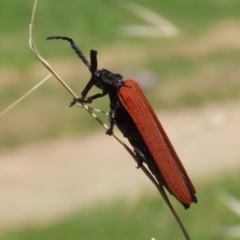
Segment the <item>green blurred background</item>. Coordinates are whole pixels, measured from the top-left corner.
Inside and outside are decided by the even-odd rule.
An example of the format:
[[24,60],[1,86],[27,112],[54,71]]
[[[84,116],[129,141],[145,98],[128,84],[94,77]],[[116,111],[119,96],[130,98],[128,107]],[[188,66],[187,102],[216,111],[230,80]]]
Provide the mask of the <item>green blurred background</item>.
[[[148,98],[156,110],[177,112],[188,111],[195,111],[214,104],[219,106],[234,102],[239,102],[240,92],[240,2],[236,0],[156,1],[147,1],[135,0],[136,3],[166,18],[180,30],[180,35],[173,37],[128,36],[120,33],[122,27],[130,25],[150,25],[146,21],[126,10],[131,7],[120,1],[85,1],[41,0],[38,5],[35,23],[34,39],[40,53],[51,62],[53,66],[78,94],[89,78],[88,70],[79,60],[66,42],[45,40],[46,36],[59,35],[72,37],[87,57],[91,48],[98,50],[99,67],[133,77],[146,76],[142,81]],[[40,226],[20,225],[1,229],[0,239],[152,239],[183,239],[176,223],[157,194],[150,197],[140,196],[130,205],[125,198],[119,199],[100,207],[92,206],[85,210],[80,210],[54,222],[48,221]],[[72,97],[52,78],[27,99],[6,115],[0,119],[1,150],[6,153],[30,144],[93,134],[101,128],[83,111],[67,109]],[[4,109],[48,74],[31,53],[28,46],[28,30],[34,1],[23,2],[10,0],[0,2],[0,29],[1,35],[0,54],[1,79],[0,84],[0,111]],[[193,239],[233,239],[218,233],[220,227],[240,224],[239,216],[231,211],[219,200],[218,190],[223,189],[240,199],[239,184],[239,169],[236,169],[208,180],[197,181],[199,204],[186,212],[176,203],[176,209]],[[108,111],[108,99],[102,99],[93,105]]]

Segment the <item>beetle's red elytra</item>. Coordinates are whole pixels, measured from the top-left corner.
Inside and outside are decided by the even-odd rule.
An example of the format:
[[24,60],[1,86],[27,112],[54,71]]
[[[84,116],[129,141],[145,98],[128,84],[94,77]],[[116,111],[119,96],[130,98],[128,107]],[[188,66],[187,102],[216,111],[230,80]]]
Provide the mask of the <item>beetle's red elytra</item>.
[[130,88],[126,87],[122,87],[117,91],[118,98],[123,106],[127,111],[133,120],[153,158],[162,177],[165,186],[171,194],[175,196],[182,204],[187,205],[191,204],[192,202],[196,202],[196,199],[194,195],[196,193],[195,189],[188,176],[186,171],[183,166],[180,160],[169,139],[156,115],[148,101],[136,82],[128,79],[124,81],[125,85],[130,86]]

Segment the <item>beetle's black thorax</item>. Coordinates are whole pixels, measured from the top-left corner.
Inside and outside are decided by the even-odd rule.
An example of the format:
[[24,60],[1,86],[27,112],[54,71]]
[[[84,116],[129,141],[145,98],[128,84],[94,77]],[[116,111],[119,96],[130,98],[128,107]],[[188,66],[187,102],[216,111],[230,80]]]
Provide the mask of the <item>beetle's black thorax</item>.
[[109,93],[114,92],[115,92],[124,85],[123,76],[122,76],[119,74],[115,74],[105,69],[101,69],[103,70],[97,70],[94,75],[95,79],[95,86]]

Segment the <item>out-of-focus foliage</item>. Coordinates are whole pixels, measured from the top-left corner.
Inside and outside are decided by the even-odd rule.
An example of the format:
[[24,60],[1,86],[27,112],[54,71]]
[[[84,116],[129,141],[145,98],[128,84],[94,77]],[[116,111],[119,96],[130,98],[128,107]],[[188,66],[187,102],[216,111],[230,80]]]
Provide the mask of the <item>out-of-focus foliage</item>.
[[[10,240],[14,239],[23,240],[40,240],[42,239],[51,240],[60,239],[58,240],[91,239],[91,240],[98,239],[150,239],[154,237],[157,239],[184,239],[180,230],[176,222],[167,207],[159,196],[151,197],[143,196],[131,202],[124,200],[82,211],[67,219],[46,227],[32,228],[23,229],[0,234],[1,240]],[[239,216],[235,214],[225,205],[221,199],[222,189],[240,200],[239,187],[239,172],[235,172],[231,176],[219,178],[210,184],[208,182],[197,187],[197,195],[200,202],[196,205],[192,205],[190,209],[186,211],[180,204],[175,202],[171,196],[170,198],[188,231],[192,239],[199,240],[222,239],[227,240],[232,238],[223,235],[223,228],[235,225],[240,225],[240,220]]]

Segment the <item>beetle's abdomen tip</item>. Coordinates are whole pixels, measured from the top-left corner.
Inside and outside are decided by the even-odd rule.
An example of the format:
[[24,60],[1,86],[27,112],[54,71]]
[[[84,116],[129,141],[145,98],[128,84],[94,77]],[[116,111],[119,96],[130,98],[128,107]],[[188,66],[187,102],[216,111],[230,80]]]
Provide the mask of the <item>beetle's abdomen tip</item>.
[[195,203],[199,202],[198,201],[197,197],[194,195],[192,197],[192,201]]
[[186,210],[190,208],[190,204],[183,204],[183,205],[185,209]]

